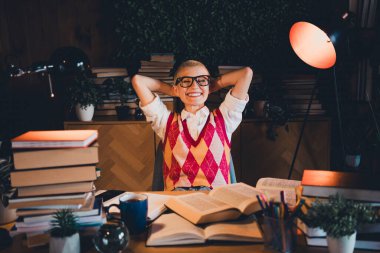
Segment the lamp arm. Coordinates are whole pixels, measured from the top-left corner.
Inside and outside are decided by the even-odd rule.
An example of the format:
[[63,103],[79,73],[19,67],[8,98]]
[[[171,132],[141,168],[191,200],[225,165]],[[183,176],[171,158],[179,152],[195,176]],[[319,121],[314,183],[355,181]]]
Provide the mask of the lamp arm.
[[377,122],[376,117],[371,101],[369,96],[366,90],[366,95],[369,105],[371,112],[372,118],[373,118],[377,133],[378,136],[380,136],[380,131],[379,126]]
[[339,128],[339,132],[341,144],[341,155],[342,155],[341,159],[342,165],[344,164],[345,154],[345,147],[343,135],[342,124],[340,106],[338,93],[337,82],[336,73],[336,69],[334,65],[333,69],[334,81],[335,97],[337,113]]
[[310,97],[308,105],[307,110],[304,117],[302,127],[298,139],[295,151],[294,152],[288,175],[288,179],[291,179],[292,174],[294,167],[295,161],[297,157],[298,152],[302,138],[304,131],[311,107],[311,105],[317,89],[318,89],[319,85],[317,83],[313,88],[312,93]]

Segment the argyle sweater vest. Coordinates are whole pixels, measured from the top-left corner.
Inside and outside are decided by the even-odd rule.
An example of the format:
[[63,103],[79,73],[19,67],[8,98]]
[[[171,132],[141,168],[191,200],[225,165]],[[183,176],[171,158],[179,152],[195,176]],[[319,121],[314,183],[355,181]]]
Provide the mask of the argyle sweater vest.
[[218,108],[210,113],[205,125],[196,141],[192,138],[187,127],[186,120],[182,121],[179,114],[175,114],[171,113],[168,120],[163,145],[163,171],[165,190],[172,190],[177,187],[207,186],[212,188],[216,186],[230,184],[230,174],[229,170],[230,162],[230,143],[227,136],[223,117]]

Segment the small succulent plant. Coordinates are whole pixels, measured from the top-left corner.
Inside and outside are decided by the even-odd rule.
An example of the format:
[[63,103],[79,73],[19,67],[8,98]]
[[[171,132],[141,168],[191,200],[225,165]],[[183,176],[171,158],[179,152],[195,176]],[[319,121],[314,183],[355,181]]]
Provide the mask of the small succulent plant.
[[51,223],[53,227],[50,231],[51,236],[54,237],[69,237],[73,235],[78,232],[78,229],[77,218],[70,209],[63,209],[58,211],[54,214],[53,219]]

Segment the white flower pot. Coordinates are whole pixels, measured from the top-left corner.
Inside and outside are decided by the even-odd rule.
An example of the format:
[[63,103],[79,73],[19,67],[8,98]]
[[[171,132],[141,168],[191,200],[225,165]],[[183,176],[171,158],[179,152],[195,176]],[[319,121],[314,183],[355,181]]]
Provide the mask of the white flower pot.
[[351,235],[338,238],[327,236],[327,240],[328,248],[330,253],[352,253],[354,250],[354,248],[356,240],[356,232]]
[[76,113],[77,117],[80,121],[91,121],[93,117],[94,113],[94,109],[95,109],[94,105],[90,105],[85,108],[86,109],[81,108],[80,104],[77,104],[75,108]]
[[69,237],[62,237],[64,238],[56,237],[50,237],[49,248],[49,252],[52,253],[80,253],[80,240],[79,233],[77,233]]
[[6,206],[5,208],[0,199],[0,224],[6,224],[15,221],[17,219],[16,210],[17,209],[11,209],[7,207]]

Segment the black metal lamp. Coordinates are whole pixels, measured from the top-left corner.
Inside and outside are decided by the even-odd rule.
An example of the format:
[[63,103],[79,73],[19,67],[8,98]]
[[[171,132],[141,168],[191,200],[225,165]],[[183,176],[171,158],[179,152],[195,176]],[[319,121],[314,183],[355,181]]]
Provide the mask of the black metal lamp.
[[[294,24],[290,29],[289,38],[292,48],[298,57],[307,64],[318,69],[326,69],[333,68],[334,76],[334,82],[335,96],[339,128],[339,131],[342,151],[342,157],[344,154],[344,144],[342,134],[342,125],[338,93],[335,69],[335,65],[337,57],[336,49],[336,45],[347,27],[348,26],[340,25],[334,30],[328,33],[311,23],[302,21]],[[304,118],[301,130],[289,170],[288,179],[290,179],[292,174],[305,127],[309,114],[313,98],[317,89],[317,84],[313,89]],[[342,15],[340,22],[342,24],[348,23],[350,16],[348,12]]]

